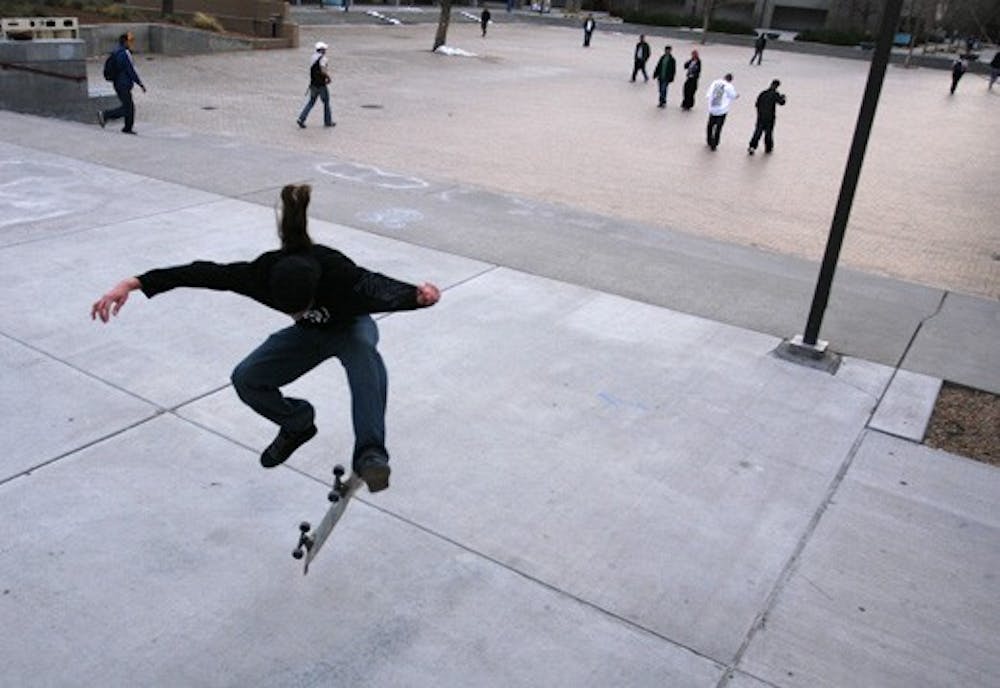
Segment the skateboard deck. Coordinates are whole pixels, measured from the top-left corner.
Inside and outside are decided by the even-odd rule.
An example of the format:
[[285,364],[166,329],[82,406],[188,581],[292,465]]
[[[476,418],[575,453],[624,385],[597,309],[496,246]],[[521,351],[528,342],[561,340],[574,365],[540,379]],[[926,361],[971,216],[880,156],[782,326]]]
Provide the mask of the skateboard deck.
[[298,543],[292,554],[295,559],[304,559],[303,575],[307,575],[310,564],[319,552],[337,524],[355,493],[364,483],[358,476],[352,473],[346,481],[342,479],[345,472],[344,466],[336,465],[333,470],[335,478],[333,487],[327,496],[331,503],[323,518],[314,531],[309,522],[303,521],[299,527],[300,534]]

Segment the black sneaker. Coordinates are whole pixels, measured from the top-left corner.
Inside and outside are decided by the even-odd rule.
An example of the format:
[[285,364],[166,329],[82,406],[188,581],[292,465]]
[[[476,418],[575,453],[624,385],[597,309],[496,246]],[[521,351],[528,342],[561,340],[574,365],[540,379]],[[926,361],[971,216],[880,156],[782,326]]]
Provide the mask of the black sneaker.
[[260,459],[261,465],[266,468],[273,468],[287,460],[296,449],[314,437],[318,431],[315,425],[311,425],[308,429],[298,434],[292,435],[281,429],[273,441],[263,452]]
[[296,122],[298,126],[302,129],[306,129],[306,125],[302,120],[298,120],[297,118]]
[[388,464],[388,457],[382,449],[370,448],[363,451],[355,462],[354,471],[368,486],[369,492],[374,493],[387,489],[389,485],[389,478],[391,470]]

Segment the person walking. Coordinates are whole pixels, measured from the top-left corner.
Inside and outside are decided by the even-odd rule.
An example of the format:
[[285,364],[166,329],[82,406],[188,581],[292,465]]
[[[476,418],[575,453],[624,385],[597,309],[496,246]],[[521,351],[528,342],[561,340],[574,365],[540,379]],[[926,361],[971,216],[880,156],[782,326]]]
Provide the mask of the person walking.
[[488,8],[484,7],[481,14],[480,20],[482,32],[482,37],[486,37],[488,25],[491,19],[491,14]]
[[1000,76],[1000,49],[995,54],[990,63],[991,70],[988,87],[988,90],[992,90],[994,84]]
[[131,292],[141,290],[148,299],[178,287],[199,288],[237,293],[290,316],[295,323],[274,333],[237,365],[230,378],[237,394],[251,409],[280,426],[276,437],[260,456],[261,466],[272,469],[286,461],[296,449],[316,435],[315,412],[310,401],[283,396],[281,389],[333,356],[339,359],[345,370],[350,390],[355,441],[351,467],[373,493],[389,487],[389,456],[385,446],[385,413],[387,397],[387,372],[376,346],[380,334],[371,313],[411,310],[433,306],[440,299],[440,290],[431,283],[409,284],[360,267],[340,251],[312,242],[307,229],[307,211],[312,189],[307,185],[286,185],[281,192],[281,210],[278,223],[279,249],[266,252],[251,261],[222,264],[204,261],[153,270],[121,280],[91,306],[91,318],[106,323],[125,306]]
[[671,53],[671,46],[667,45],[664,49],[664,53],[659,59],[654,71],[654,78],[658,81],[659,89],[659,95],[658,108],[666,108],[667,93],[669,84],[674,80],[676,71],[676,62]]
[[762,58],[767,42],[766,38],[763,32],[759,34],[754,43],[754,47],[755,51],[751,59],[749,64],[753,65],[756,58],[758,66],[761,66]]
[[998,50],[994,53],[992,61],[990,59],[990,84],[985,88],[989,91],[993,91],[993,86],[996,82],[998,77],[1000,77],[1000,50]]
[[726,117],[733,102],[740,96],[732,84],[733,77],[731,73],[727,73],[724,77],[716,80],[711,83],[707,92],[707,97],[709,108],[709,115],[707,127],[707,144],[712,151],[716,150],[720,142],[721,133]]
[[136,134],[134,129],[135,107],[132,92],[134,85],[138,85],[145,94],[147,90],[136,71],[132,54],[132,49],[134,42],[134,36],[130,31],[119,36],[118,45],[109,58],[114,73],[113,86],[120,103],[119,107],[113,109],[98,111],[97,116],[99,125],[104,128],[107,122],[116,119],[124,119],[124,126],[122,132],[128,134]]
[[748,145],[748,154],[753,155],[759,143],[760,138],[763,133],[766,154],[770,154],[774,148],[773,136],[776,114],[776,106],[783,106],[786,102],[785,96],[777,91],[781,81],[774,79],[768,88],[758,95],[755,105],[757,112],[757,118],[754,132]]
[[300,128],[306,128],[306,120],[317,99],[322,101],[324,109],[324,127],[335,127],[336,125],[332,118],[328,85],[331,80],[328,70],[328,63],[326,55],[328,47],[325,42],[316,42],[315,51],[311,59],[309,74],[310,78],[307,100],[296,121]]
[[651,50],[649,45],[645,40],[644,35],[640,35],[634,51],[634,65],[631,79],[632,83],[636,81],[637,74],[641,71],[644,78],[644,82],[648,82],[649,78],[646,69],[646,65],[651,54]]
[[694,101],[701,70],[701,61],[697,50],[692,50],[690,59],[683,64],[686,71],[686,76],[683,88],[683,97],[681,108],[686,111],[694,108]]
[[583,24],[584,38],[583,47],[589,47],[592,35],[596,27],[596,23],[592,14],[588,14]]
[[958,55],[952,64],[952,79],[950,89],[950,94],[954,94],[960,80],[967,70],[968,68],[967,62],[963,56]]

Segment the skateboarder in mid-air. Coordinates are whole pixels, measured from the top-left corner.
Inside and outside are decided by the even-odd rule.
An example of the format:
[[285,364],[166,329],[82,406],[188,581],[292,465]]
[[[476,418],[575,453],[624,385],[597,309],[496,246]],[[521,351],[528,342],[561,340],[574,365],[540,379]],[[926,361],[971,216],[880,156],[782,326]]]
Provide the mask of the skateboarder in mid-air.
[[284,396],[279,390],[332,356],[338,358],[345,369],[351,393],[355,444],[352,467],[373,493],[387,488],[390,473],[384,423],[387,394],[387,372],[377,348],[378,330],[371,313],[418,309],[434,305],[440,298],[440,290],[432,284],[411,285],[363,268],[335,249],[313,243],[307,232],[307,210],[312,189],[308,185],[286,185],[282,190],[278,232],[282,248],[262,254],[252,261],[221,264],[204,261],[153,270],[121,281],[92,305],[91,316],[105,323],[118,314],[133,290],[141,290],[148,298],[181,286],[235,292],[293,317],[294,324],[276,332],[236,366],[231,378],[236,392],[247,405],[279,426],[278,434],[259,458],[265,469],[277,466],[317,433],[313,407],[308,401]]

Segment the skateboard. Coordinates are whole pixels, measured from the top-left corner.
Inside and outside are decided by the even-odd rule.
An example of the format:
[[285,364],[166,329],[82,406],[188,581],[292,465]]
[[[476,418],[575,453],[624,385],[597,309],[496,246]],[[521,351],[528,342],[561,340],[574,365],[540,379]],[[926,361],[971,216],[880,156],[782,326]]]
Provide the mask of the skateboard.
[[334,476],[334,484],[328,495],[328,499],[331,503],[324,517],[313,532],[310,522],[302,521],[299,527],[300,534],[298,544],[291,555],[297,560],[304,559],[303,575],[307,574],[311,562],[317,555],[337,524],[355,493],[364,483],[361,478],[352,473],[347,480],[342,480],[345,473],[344,466],[336,465],[333,470]]

